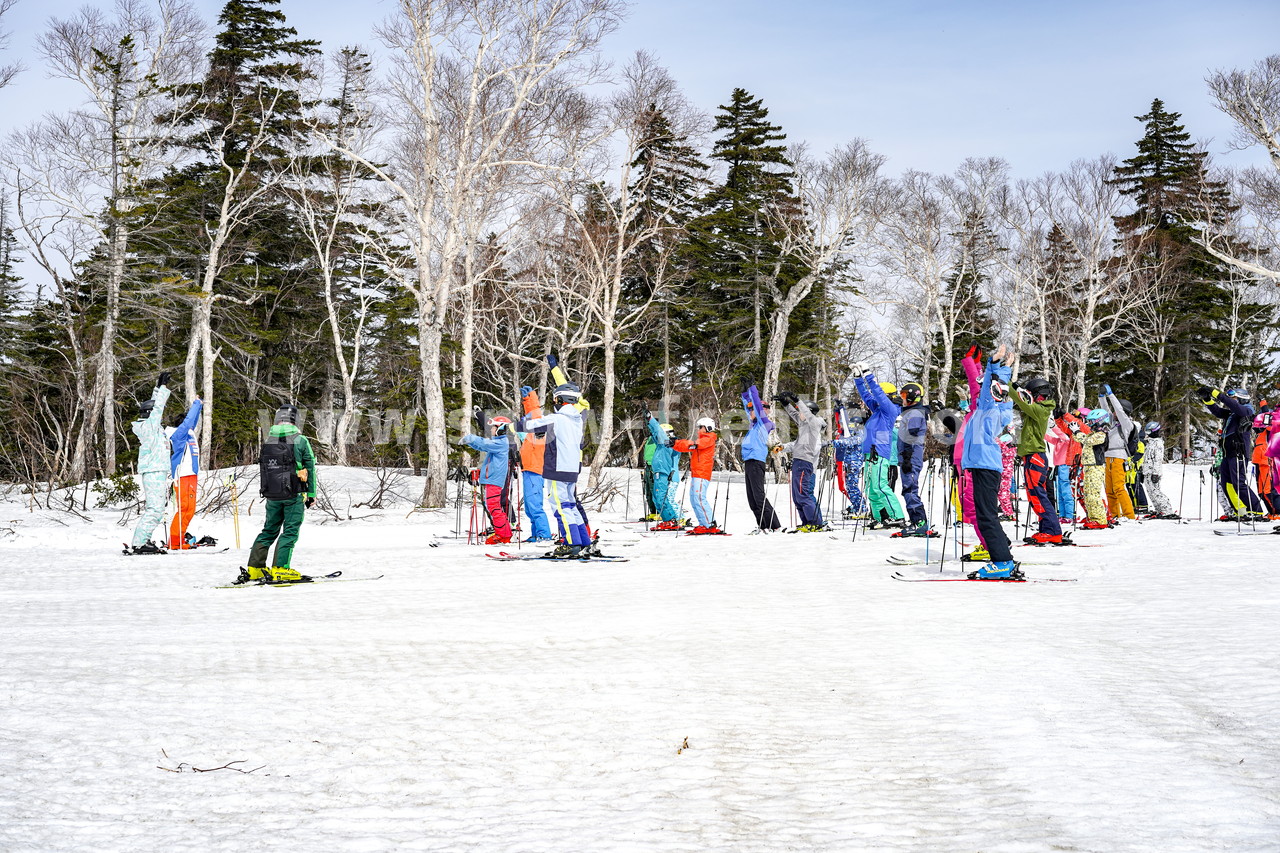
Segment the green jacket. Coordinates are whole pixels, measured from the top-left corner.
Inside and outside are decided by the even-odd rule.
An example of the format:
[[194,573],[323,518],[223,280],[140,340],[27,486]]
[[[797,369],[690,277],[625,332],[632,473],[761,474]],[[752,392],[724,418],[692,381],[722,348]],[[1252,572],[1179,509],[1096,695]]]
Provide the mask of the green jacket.
[[1055,400],[1046,400],[1042,402],[1025,401],[1020,393],[1014,393],[1010,397],[1022,415],[1023,420],[1020,438],[1017,448],[1018,455],[1023,456],[1034,453],[1046,453],[1048,448],[1045,436],[1048,429],[1048,424],[1056,405]]
[[318,484],[315,457],[308,439],[300,433],[297,427],[291,424],[277,424],[272,427],[269,434],[273,439],[282,436],[291,436],[295,461],[299,475],[304,469],[307,473],[307,479],[304,485],[306,489],[305,493],[307,497],[315,497]]

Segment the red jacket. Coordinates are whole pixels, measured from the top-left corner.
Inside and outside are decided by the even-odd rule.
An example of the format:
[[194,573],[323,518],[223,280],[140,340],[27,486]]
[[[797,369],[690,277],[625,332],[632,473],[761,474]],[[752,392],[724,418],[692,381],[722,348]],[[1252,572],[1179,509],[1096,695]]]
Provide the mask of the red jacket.
[[674,449],[678,452],[686,452],[691,454],[691,462],[690,467],[692,476],[710,481],[714,465],[715,449],[718,436],[713,431],[700,432],[696,441],[677,440],[674,445]]

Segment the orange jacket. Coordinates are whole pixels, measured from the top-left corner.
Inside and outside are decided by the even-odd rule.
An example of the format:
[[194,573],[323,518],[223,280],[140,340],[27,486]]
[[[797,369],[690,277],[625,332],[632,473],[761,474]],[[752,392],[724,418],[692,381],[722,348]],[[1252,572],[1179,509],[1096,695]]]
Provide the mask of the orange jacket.
[[716,442],[718,437],[715,432],[699,432],[696,441],[678,440],[674,443],[674,449],[678,452],[686,452],[691,454],[690,461],[690,470],[693,477],[707,480],[711,479],[714,462]]
[[1252,462],[1261,467],[1269,461],[1266,453],[1268,446],[1268,432],[1263,431],[1258,433],[1255,439],[1252,455]]
[[[520,457],[522,470],[540,475],[543,473],[544,451],[546,440],[545,436],[528,433],[521,444]],[[530,392],[522,401],[525,415],[531,418],[542,418],[542,412],[539,399],[536,392]]]

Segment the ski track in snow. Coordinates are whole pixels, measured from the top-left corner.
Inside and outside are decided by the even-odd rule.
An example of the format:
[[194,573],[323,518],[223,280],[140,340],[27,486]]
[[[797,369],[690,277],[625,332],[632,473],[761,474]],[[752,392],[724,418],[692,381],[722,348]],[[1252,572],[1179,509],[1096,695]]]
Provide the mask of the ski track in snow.
[[[322,525],[309,515],[296,560],[302,571],[387,575],[371,583],[223,590],[247,551],[126,558],[112,551],[123,532],[106,512],[67,528],[4,505],[19,533],[0,546],[0,768],[0,849],[7,851],[483,850],[488,851],[1274,851],[1280,849],[1280,640],[1275,539],[1214,537],[1208,524],[1147,523],[1075,536],[1108,548],[1025,550],[1065,564],[1028,569],[1032,575],[1081,578],[1075,585],[900,584],[890,580],[889,554],[923,555],[924,546],[872,534],[744,536],[751,523],[738,493],[727,538],[645,539],[620,564],[496,563],[478,556],[485,548],[426,548],[429,534],[453,527],[454,513]],[[159,767],[212,768],[237,760],[253,772],[169,773]],[[231,522],[222,517],[192,527],[231,542]],[[241,521],[247,549],[261,514]]]

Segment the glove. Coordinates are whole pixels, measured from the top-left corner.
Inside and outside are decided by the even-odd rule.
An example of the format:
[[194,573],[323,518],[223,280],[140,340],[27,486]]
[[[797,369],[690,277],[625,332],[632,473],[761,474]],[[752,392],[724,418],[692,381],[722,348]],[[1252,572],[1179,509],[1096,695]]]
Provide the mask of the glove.
[[468,446],[466,440],[469,436],[469,434],[465,434],[456,442],[460,446]]
[[307,509],[311,509],[315,502],[315,496],[308,496],[304,501],[304,507]]
[[742,394],[746,394],[749,392],[751,385],[750,381],[746,379],[742,379],[740,385]]
[[942,411],[943,407],[940,401],[935,400],[929,403],[929,408],[934,415]]
[[1112,394],[1112,390],[1109,384],[1103,384],[1102,391],[1104,396],[1109,396]]
[[838,399],[833,400],[833,405],[836,410],[841,409],[844,405],[842,401]]
[[526,385],[520,387],[520,393],[521,399],[526,398],[533,393],[533,387]]
[[1065,416],[1065,409],[1059,407],[1054,410],[1053,414],[1053,418],[1055,421],[1061,419]]
[[861,362],[856,362],[854,365],[854,369],[856,373],[860,376],[865,376],[869,371],[869,370],[866,364]]
[[167,371],[162,371],[159,375],[156,385],[159,387],[167,385],[171,377],[171,372]]
[[554,368],[558,366],[558,359],[553,353],[548,353],[546,356],[546,360],[550,368]]
[[1196,388],[1197,397],[1207,404],[1213,400],[1217,393],[1216,390],[1212,389],[1205,385],[1201,385]]
[[1080,425],[1074,421],[1070,421],[1066,424],[1069,431],[1073,434],[1078,435],[1080,432]]
[[971,345],[965,354],[965,358],[973,359],[977,350],[977,345]]

